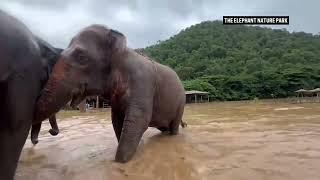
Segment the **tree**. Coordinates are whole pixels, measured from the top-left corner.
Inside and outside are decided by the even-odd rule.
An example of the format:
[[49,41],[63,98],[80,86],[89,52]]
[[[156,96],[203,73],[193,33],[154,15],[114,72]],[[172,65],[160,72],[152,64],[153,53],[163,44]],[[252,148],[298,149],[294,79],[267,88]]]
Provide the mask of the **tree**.
[[156,44],[139,50],[161,63],[172,67],[183,81],[186,89],[200,90],[209,91],[213,99],[222,100],[235,100],[259,98],[286,97],[294,95],[294,91],[301,88],[313,88],[320,87],[320,39],[319,35],[313,35],[309,33],[301,32],[290,33],[285,29],[275,29],[252,26],[235,25],[233,26],[224,26],[221,21],[206,21],[187,28],[175,35],[164,41],[160,41]]

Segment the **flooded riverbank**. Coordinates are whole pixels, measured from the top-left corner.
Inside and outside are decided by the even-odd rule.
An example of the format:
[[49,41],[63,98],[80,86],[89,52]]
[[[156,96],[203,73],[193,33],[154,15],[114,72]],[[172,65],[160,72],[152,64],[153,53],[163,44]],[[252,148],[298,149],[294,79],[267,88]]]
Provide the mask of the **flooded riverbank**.
[[220,179],[227,180],[235,179],[242,180],[253,179],[257,180],[264,179],[320,179],[319,171],[320,167],[320,104],[295,104],[266,102],[252,103],[227,102],[223,103],[195,104],[187,105],[185,109],[184,120],[188,122],[188,127],[181,130],[180,134],[176,136],[162,135],[158,130],[149,128],[145,134],[134,159],[125,164],[118,164],[113,161],[117,145],[110,118],[110,108],[105,112],[94,113],[58,114],[61,133],[55,137],[50,136],[48,132],[49,127],[47,121],[43,126],[38,145],[34,147],[28,139],[21,156],[16,176],[16,180],[85,180],[92,179],[99,180],[146,179],[203,180]]

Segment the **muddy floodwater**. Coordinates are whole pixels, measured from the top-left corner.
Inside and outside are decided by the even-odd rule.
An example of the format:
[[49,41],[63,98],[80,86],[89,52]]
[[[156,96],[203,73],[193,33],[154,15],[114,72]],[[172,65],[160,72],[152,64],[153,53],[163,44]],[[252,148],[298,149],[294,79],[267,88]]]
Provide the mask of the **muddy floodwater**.
[[53,138],[48,132],[49,126],[47,121],[43,125],[39,140],[39,144],[33,147],[28,137],[20,159],[16,175],[16,180],[147,180],[231,180],[265,180],[269,179],[276,180],[302,180],[320,179],[320,103],[291,104],[287,103],[261,102],[231,102],[227,103],[215,103],[186,105],[184,119],[188,123],[188,127],[181,130],[178,136],[170,136],[161,134],[157,129],[149,128],[145,133],[134,158],[126,164],[118,164],[113,161],[117,145],[110,118],[110,109],[100,112],[89,112],[85,113],[63,112],[59,114],[59,122],[61,133]]

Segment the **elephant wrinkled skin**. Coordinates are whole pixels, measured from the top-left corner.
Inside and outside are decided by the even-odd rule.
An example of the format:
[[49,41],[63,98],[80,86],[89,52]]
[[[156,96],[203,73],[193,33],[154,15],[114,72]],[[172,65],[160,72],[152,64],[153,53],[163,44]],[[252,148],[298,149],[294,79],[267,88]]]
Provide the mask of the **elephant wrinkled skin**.
[[[0,10],[0,180],[13,180],[20,154],[34,120],[34,113],[36,101],[40,94],[43,87],[48,79],[51,69],[60,55],[61,49],[53,48],[47,43],[31,33],[25,25],[17,19]],[[41,124],[39,121],[34,124],[32,133],[33,139],[37,138]],[[57,125],[55,119],[50,118],[50,121],[53,126],[53,130],[52,134],[58,133]],[[49,115],[54,117],[54,113]]]
[[36,119],[40,121],[48,117],[48,115],[55,113],[71,99],[71,106],[77,106],[86,96],[99,95],[111,101],[113,127],[118,141],[119,142],[115,158],[116,162],[127,162],[132,158],[143,134],[148,127],[155,127],[162,131],[167,131],[174,135],[178,133],[180,123],[183,127],[186,125],[182,120],[185,102],[185,92],[182,84],[176,73],[168,67],[155,62],[131,49],[127,47],[125,36],[119,32],[100,25],[92,25],[85,28],[74,37],[67,48],[62,53],[60,58],[55,65],[52,73],[42,95],[37,103],[37,110]]

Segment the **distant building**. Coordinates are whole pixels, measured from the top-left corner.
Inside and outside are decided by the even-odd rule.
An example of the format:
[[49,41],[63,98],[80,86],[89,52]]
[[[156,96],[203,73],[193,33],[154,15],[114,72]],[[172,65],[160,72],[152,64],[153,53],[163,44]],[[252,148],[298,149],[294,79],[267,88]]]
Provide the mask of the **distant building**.
[[310,90],[300,89],[296,91],[294,92],[296,92],[298,97],[312,97],[317,96],[315,97],[320,97],[320,88],[316,88],[312,90]]
[[[78,107],[81,112],[84,112],[89,109],[103,108],[107,108],[110,106],[110,102],[107,100],[99,96],[88,96],[84,101],[80,103]],[[208,102],[210,101],[209,94],[211,93],[200,91],[193,90],[189,91],[185,91],[186,99],[186,103],[197,103]],[[69,109],[67,105],[64,109]]]
[[201,91],[191,90],[192,91],[187,91],[185,92],[186,96],[186,103],[195,103],[208,102],[210,101],[209,94],[210,94],[209,92],[205,92]]
[[78,107],[81,112],[84,112],[89,109],[104,108],[106,108],[110,106],[110,102],[107,100],[99,96],[88,96],[90,97],[86,97],[86,99],[80,103]]

